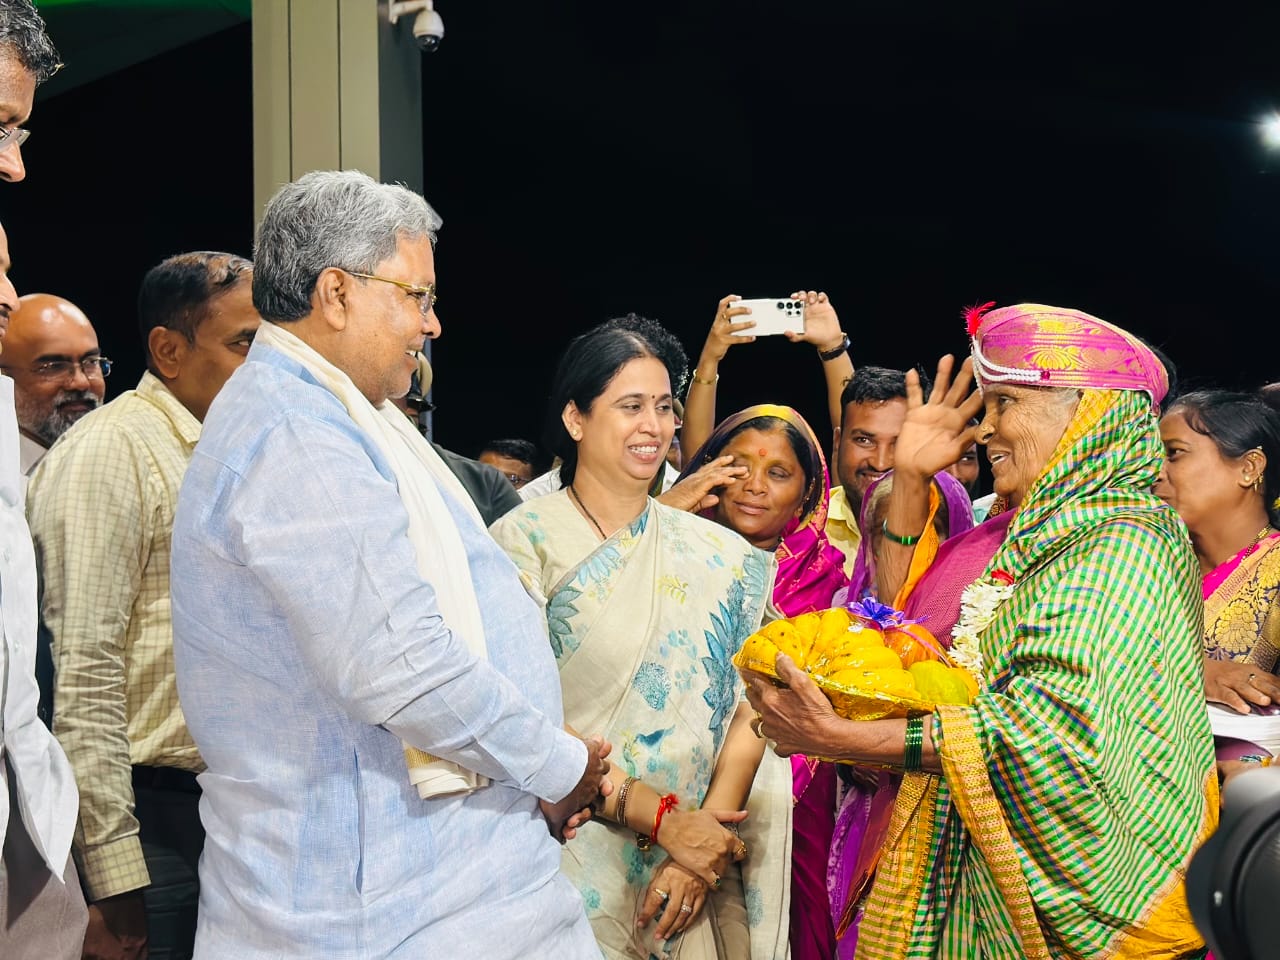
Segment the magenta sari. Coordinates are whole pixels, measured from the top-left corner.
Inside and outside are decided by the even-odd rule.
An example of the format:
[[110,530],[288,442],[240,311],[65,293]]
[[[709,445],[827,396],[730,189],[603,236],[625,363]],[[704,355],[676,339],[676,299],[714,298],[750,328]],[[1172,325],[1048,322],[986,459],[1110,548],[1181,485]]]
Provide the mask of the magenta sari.
[[[786,526],[776,551],[778,570],[772,595],[773,607],[788,617],[831,607],[834,594],[849,583],[843,571],[845,555],[828,541],[825,532],[829,500],[829,475],[820,442],[803,417],[791,407],[764,403],[744,409],[722,421],[684,469],[681,480],[718,456],[735,434],[761,418],[777,419],[796,427],[807,445],[806,475],[815,479],[801,504],[800,515]],[[836,784],[832,765],[792,756],[794,811],[792,865],[790,943],[792,960],[829,960],[834,955],[835,939],[827,895],[826,865],[831,836]],[[704,511],[704,516],[712,517],[714,511]]]
[[[893,772],[864,770],[842,767],[837,794],[837,810],[829,848],[826,883],[837,939],[835,956],[842,960],[853,960],[864,900],[869,890],[894,807],[900,776]],[[999,514],[942,542],[933,565],[921,578],[905,603],[905,619],[921,621],[948,648],[960,613],[960,595],[965,586],[979,578],[1004,539],[1015,511],[1010,510]],[[800,820],[797,806],[796,823]]]

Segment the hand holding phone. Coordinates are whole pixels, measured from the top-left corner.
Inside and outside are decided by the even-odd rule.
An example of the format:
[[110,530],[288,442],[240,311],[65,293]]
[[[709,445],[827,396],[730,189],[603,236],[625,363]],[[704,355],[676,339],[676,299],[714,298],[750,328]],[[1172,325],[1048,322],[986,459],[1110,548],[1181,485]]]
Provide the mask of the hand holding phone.
[[788,331],[797,334],[803,334],[805,329],[805,301],[790,297],[782,297],[771,299],[747,299],[733,302],[732,307],[749,309],[751,313],[734,318],[737,323],[748,319],[756,325],[752,328],[733,333],[734,336],[747,337],[770,335],[780,335]]

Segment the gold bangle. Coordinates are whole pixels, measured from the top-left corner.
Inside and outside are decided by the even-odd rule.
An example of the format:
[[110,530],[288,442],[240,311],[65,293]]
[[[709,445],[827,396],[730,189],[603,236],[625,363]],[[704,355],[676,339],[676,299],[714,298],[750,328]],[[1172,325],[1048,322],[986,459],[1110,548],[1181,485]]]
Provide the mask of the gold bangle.
[[615,818],[616,822],[625,827],[626,826],[625,815],[626,802],[630,788],[637,778],[633,776],[627,776],[618,791],[618,795],[615,810]]
[[691,375],[691,382],[708,386],[714,386],[718,383],[719,376],[718,371],[711,380],[701,378],[698,374],[697,368],[695,368]]

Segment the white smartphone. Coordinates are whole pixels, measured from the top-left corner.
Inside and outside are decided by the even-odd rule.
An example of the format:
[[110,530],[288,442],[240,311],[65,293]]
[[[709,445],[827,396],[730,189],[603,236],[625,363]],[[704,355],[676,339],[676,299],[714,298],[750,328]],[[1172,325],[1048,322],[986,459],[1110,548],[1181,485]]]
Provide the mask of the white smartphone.
[[747,299],[735,301],[729,304],[730,308],[746,307],[752,310],[750,314],[731,317],[731,322],[740,323],[749,320],[755,322],[755,327],[737,332],[733,335],[745,337],[769,335],[778,335],[788,331],[799,334],[804,333],[804,301],[787,297],[774,299]]

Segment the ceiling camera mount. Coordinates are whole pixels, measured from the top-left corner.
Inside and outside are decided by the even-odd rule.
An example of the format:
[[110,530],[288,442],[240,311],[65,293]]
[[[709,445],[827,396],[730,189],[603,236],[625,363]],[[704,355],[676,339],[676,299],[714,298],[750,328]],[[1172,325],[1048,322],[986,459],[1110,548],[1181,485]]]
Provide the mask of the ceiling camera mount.
[[393,27],[403,15],[416,14],[412,24],[412,31],[415,41],[419,48],[425,52],[435,52],[444,38],[445,28],[441,16],[435,11],[433,0],[393,0],[388,7],[388,20]]

